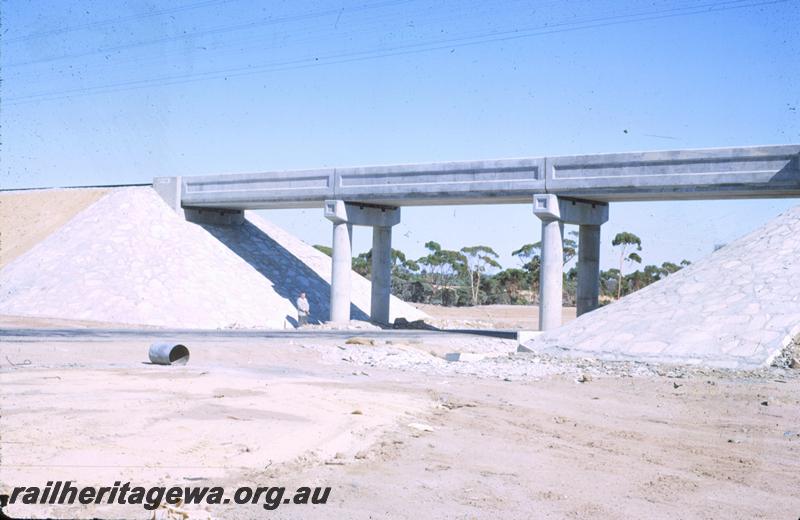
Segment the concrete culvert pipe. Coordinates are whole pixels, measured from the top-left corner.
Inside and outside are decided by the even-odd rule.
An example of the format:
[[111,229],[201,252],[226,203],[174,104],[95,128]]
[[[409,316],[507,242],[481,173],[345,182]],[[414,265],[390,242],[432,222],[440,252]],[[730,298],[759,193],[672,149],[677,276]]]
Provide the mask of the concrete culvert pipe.
[[190,354],[188,348],[182,344],[164,343],[153,343],[149,349],[149,359],[153,364],[166,365],[185,365],[189,360]]

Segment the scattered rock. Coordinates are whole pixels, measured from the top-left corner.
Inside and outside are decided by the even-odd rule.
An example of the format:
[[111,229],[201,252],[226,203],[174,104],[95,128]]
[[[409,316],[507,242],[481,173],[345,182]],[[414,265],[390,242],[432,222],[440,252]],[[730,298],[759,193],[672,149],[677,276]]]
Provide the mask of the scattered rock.
[[768,406],[769,404],[769,402],[765,400],[760,403],[763,406]]
[[389,339],[384,341],[388,345],[405,345],[422,344],[423,342],[422,340],[414,338],[405,338],[397,340]]
[[419,431],[428,432],[433,432],[434,428],[432,426],[422,423],[409,423],[407,426],[411,428]]
[[439,330],[438,328],[426,323],[421,319],[413,321],[409,321],[405,318],[396,318],[393,324],[393,329],[403,329],[426,330]]
[[370,338],[356,336],[349,338],[345,341],[345,344],[352,345],[375,346],[375,340]]
[[357,409],[351,412],[351,415],[363,415],[363,412],[361,410]]
[[444,359],[450,362],[455,362],[459,361],[464,362],[471,362],[480,361],[486,359],[490,359],[507,356],[508,352],[473,353],[465,352],[446,353]]
[[152,514],[149,518],[152,520],[213,520],[210,512],[194,508],[190,509],[185,506],[182,500],[179,500],[177,504],[161,504]]
[[477,405],[473,403],[458,403],[450,401],[446,401],[440,404],[442,407],[451,410],[456,409],[464,407],[476,407]]
[[443,464],[435,464],[437,465],[429,466],[425,467],[425,471],[433,472],[444,471],[451,469],[451,466]]
[[591,377],[586,374],[582,374],[577,378],[574,380],[578,383],[585,383],[591,381]]

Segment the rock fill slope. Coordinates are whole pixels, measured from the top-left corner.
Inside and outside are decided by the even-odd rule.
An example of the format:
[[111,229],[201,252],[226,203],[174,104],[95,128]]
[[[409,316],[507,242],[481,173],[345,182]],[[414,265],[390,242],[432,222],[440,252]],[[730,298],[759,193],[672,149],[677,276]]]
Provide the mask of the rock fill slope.
[[[307,291],[312,308],[311,320],[324,321],[328,317],[330,268],[330,258],[254,214],[248,214],[246,222],[239,226],[199,225],[185,221],[167,207],[153,190],[145,187],[113,190],[0,270],[0,314],[187,328],[263,327],[280,328],[292,326],[297,313],[293,303],[300,291]],[[353,319],[367,319],[370,300],[370,281],[353,273]],[[400,300],[392,298],[392,317],[423,318],[425,314]]]
[[734,368],[752,368],[772,364],[800,333],[800,205],[781,215],[761,228],[741,238],[688,267],[619,301],[582,316],[561,328],[545,333],[525,344],[532,351],[565,352],[580,356],[698,364]]
[[56,190],[40,189],[0,193],[0,269],[27,251],[64,224],[85,208],[96,202],[107,193],[108,189],[60,189]]

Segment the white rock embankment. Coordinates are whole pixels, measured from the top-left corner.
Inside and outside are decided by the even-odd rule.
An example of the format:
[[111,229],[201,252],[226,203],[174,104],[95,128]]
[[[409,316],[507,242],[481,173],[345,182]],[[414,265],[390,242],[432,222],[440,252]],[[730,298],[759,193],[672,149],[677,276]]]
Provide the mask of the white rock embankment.
[[696,364],[733,368],[753,368],[771,364],[800,332],[800,206],[789,210],[764,226],[684,269],[619,301],[582,316],[558,329],[547,332],[525,344],[533,351],[560,352],[581,356],[589,355],[607,359],[631,359]]
[[[294,301],[301,290],[306,291],[312,304],[312,318],[327,320],[330,262],[327,256],[253,214],[242,227],[203,226],[187,222],[170,210],[151,188],[118,188],[90,206],[0,270],[0,315],[29,316],[141,325],[207,329],[237,327],[283,328],[291,325],[296,315]],[[353,288],[354,316],[366,319],[369,308],[369,281],[354,274]],[[392,303],[393,315],[415,319],[423,313],[395,298]]]

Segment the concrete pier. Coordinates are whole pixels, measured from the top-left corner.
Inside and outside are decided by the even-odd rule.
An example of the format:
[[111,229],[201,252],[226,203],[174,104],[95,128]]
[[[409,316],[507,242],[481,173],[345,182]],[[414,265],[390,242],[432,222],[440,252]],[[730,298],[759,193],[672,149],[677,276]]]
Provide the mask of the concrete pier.
[[390,320],[390,307],[391,285],[392,266],[391,249],[392,231],[391,227],[373,226],[371,285],[371,306],[370,317],[375,323],[388,324]]
[[332,253],[332,259],[330,321],[338,323],[345,323],[350,321],[351,287],[352,253],[352,226],[345,221],[333,222]]
[[578,272],[577,287],[577,316],[596,309],[599,304],[600,274],[600,266],[599,262],[601,229],[600,225],[583,224],[579,226],[579,247],[577,268]]
[[539,330],[547,330],[561,326],[562,308],[563,274],[563,224],[560,220],[542,220],[542,249],[540,269],[540,299]]
[[325,217],[333,222],[331,298],[331,321],[340,323],[350,321],[350,277],[352,262],[352,225],[373,227],[373,233],[371,307],[371,320],[380,323],[388,323],[390,314],[391,278],[391,227],[400,222],[400,208],[354,203],[349,203],[339,200],[325,200]]
[[609,210],[608,204],[600,202],[563,198],[552,195],[545,194],[533,196],[533,213],[542,220],[542,229],[540,281],[539,324],[541,331],[559,327],[561,323],[563,280],[563,225],[566,223],[580,225],[578,279],[578,314],[597,308],[599,292],[599,262],[600,226],[608,220]]

